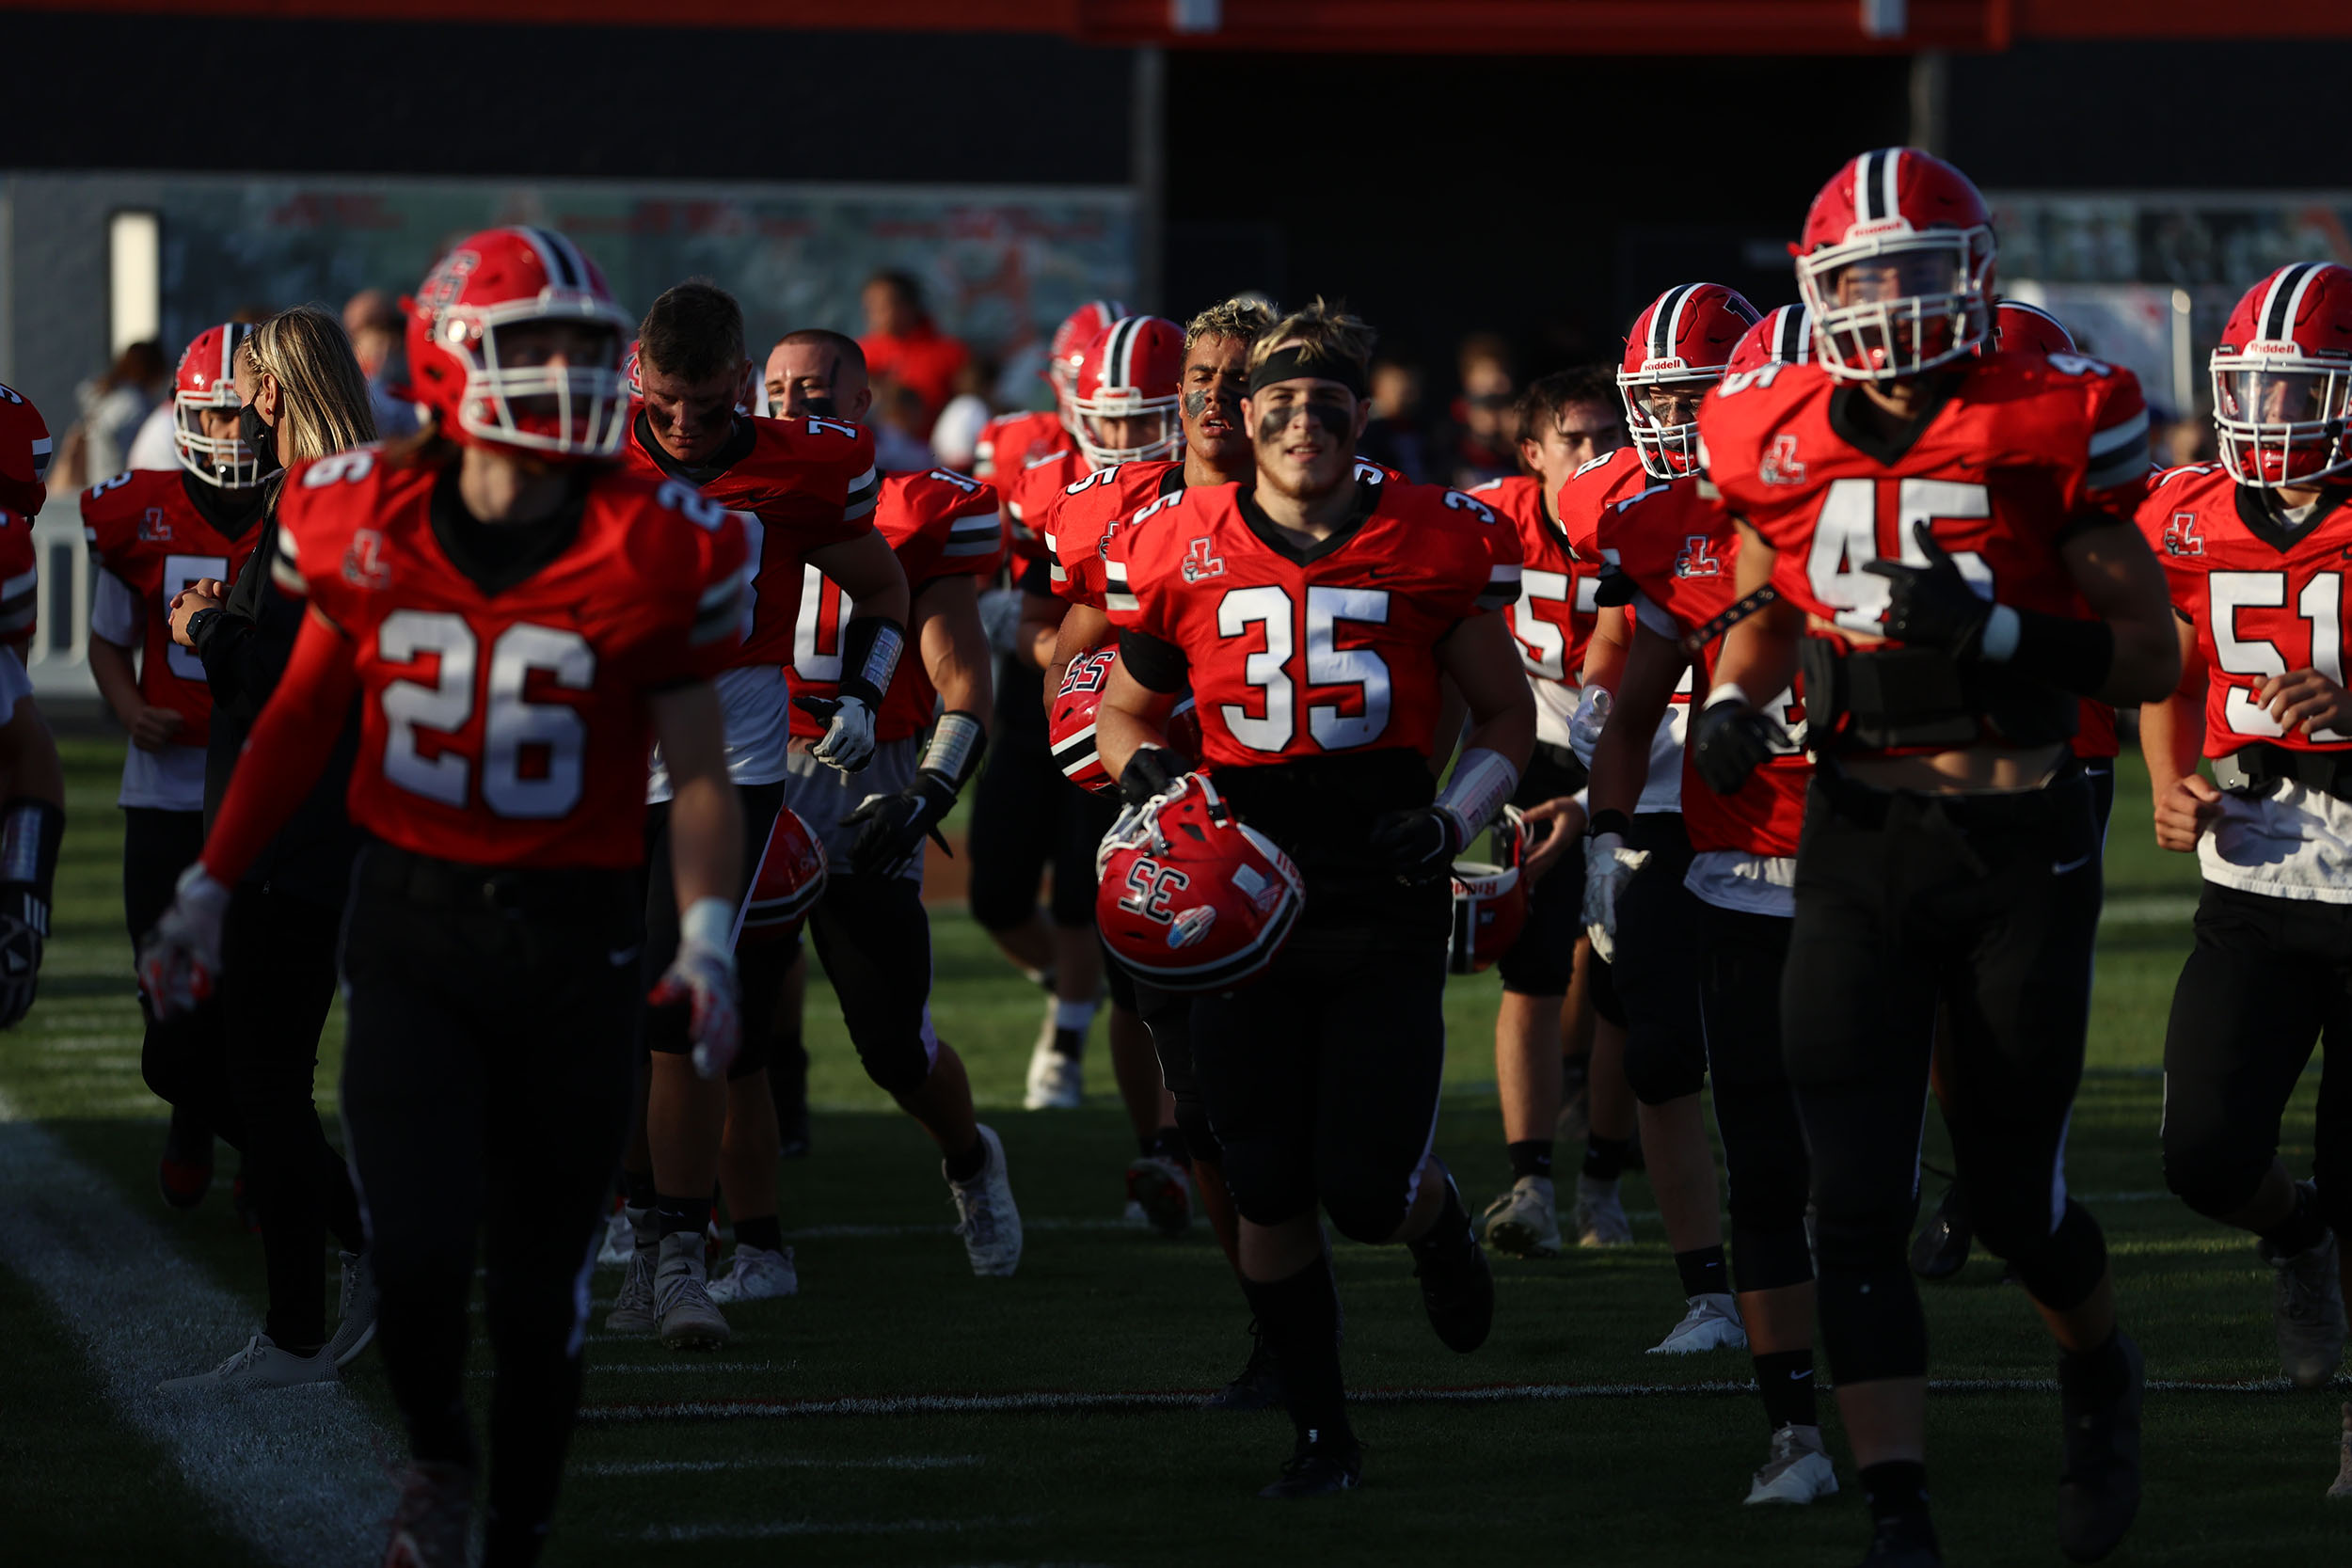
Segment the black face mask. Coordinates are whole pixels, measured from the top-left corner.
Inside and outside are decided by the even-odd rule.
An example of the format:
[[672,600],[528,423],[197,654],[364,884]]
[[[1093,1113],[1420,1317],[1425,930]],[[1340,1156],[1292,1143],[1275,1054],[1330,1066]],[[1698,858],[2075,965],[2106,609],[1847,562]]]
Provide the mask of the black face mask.
[[259,461],[261,472],[266,474],[281,467],[274,448],[274,433],[262,420],[254,404],[246,404],[240,406],[238,419],[239,437]]

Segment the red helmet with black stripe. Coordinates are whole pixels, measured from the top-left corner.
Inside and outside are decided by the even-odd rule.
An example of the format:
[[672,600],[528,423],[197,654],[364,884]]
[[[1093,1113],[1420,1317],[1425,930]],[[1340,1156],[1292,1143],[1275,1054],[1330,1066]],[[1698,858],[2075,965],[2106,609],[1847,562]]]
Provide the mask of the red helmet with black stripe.
[[1734,347],[1726,370],[1726,375],[1746,375],[1769,364],[1800,364],[1809,362],[1812,356],[1812,332],[1808,309],[1800,304],[1776,308],[1748,330]]
[[1914,376],[1976,350],[1991,332],[1994,242],[1989,211],[1973,183],[1955,166],[1915,149],[1897,147],[1864,153],[1846,164],[1816,196],[1794,252],[1801,295],[1812,312],[1819,360],[1826,372],[1840,380],[1892,380]]
[[[1119,654],[1113,642],[1087,651],[1070,661],[1049,712],[1049,750],[1056,767],[1073,783],[1097,795],[1116,793],[1117,784],[1099,760],[1095,723],[1108,673]],[[1164,728],[1169,745],[1187,758],[1199,755],[1200,736],[1194,699],[1187,693],[1178,702]]]
[[2043,354],[2077,354],[2078,348],[2069,330],[2051,312],[2022,301],[2004,298],[1997,303],[1989,346],[2001,351],[2024,351]]
[[234,432],[225,436],[211,436],[204,426],[203,411],[234,413],[242,404],[233,386],[234,361],[239,348],[254,330],[250,324],[226,323],[206,328],[188,346],[179,361],[174,379],[174,446],[180,466],[201,481],[226,488],[245,488],[258,484],[266,476],[258,454]]
[[1054,387],[1057,406],[1065,424],[1074,431],[1076,423],[1069,404],[1075,388],[1081,356],[1096,337],[1128,313],[1126,306],[1117,300],[1089,299],[1069,314],[1056,329],[1050,341],[1048,361],[1043,374]]
[[738,933],[738,946],[788,941],[796,936],[809,911],[823,895],[829,877],[829,862],[822,844],[795,812],[781,807],[771,831],[753,885],[745,897]]
[[1628,426],[1644,468],[1655,478],[1671,479],[1698,471],[1697,408],[1707,390],[1723,378],[1735,344],[1758,319],[1756,309],[1736,291],[1720,284],[1701,282],[1677,285],[1663,292],[1634,322],[1616,380],[1628,416]]
[[52,436],[39,410],[23,393],[0,384],[0,507],[30,518],[40,511],[46,500],[45,478],[54,451]]
[[1268,839],[1240,821],[1205,773],[1181,775],[1166,792],[1123,814],[1104,839],[1097,857],[1097,916],[1102,939],[1114,956],[1140,979],[1172,991],[1227,990],[1257,975],[1275,958],[1295,925],[1304,900],[1303,883],[1289,858]]
[[[600,272],[568,238],[548,228],[501,228],[471,235],[442,257],[407,305],[407,356],[417,399],[434,412],[439,431],[454,440],[560,457],[610,457],[628,434],[628,394],[621,371],[622,346],[634,325],[616,307]],[[548,327],[572,327],[568,336],[541,330]]]
[[1115,322],[1089,344],[1081,356],[1070,407],[1076,419],[1073,433],[1090,466],[1098,469],[1124,462],[1161,459],[1181,453],[1183,438],[1179,406],[1184,352],[1184,330],[1176,323],[1154,316],[1129,316]]
[[1449,968],[1454,974],[1480,973],[1492,965],[1517,942],[1529,914],[1530,889],[1522,875],[1528,833],[1520,810],[1507,805],[1491,829],[1498,863],[1455,861],[1452,865],[1453,926]]
[[2256,284],[2237,304],[2209,361],[2219,460],[2238,483],[2265,488],[2304,484],[2352,468],[2352,443],[2345,438],[2352,413],[2352,270],[2337,263],[2299,262],[2280,268]]

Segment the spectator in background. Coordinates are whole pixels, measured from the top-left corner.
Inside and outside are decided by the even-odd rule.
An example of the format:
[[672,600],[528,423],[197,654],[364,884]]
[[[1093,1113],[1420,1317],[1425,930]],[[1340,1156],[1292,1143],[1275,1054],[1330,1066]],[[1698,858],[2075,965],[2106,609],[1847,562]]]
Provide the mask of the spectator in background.
[[2169,468],[2212,460],[2215,454],[2212,421],[2205,418],[2186,418],[2161,422],[2153,451],[2154,459],[2163,467]]
[[873,401],[868,421],[876,438],[875,467],[882,473],[920,472],[932,467],[936,459],[927,438],[938,410],[927,407],[921,395],[902,379],[879,374],[871,379]]
[[1418,367],[1401,358],[1383,355],[1373,361],[1370,382],[1371,417],[1358,443],[1358,454],[1397,472],[1412,483],[1428,482],[1427,439],[1420,425],[1421,376]]
[[125,348],[106,372],[81,385],[76,392],[81,413],[78,443],[70,432],[67,445],[78,449],[83,485],[98,483],[125,469],[130,448],[140,427],[169,388],[171,367],[156,342],[143,340]]
[[948,468],[968,473],[974,462],[979,435],[993,414],[984,398],[973,392],[961,392],[951,400],[931,427],[930,445],[938,462]]
[[342,319],[356,359],[367,380],[370,401],[380,439],[391,440],[416,433],[418,419],[407,390],[404,343],[405,323],[393,298],[381,290],[369,289],[353,295],[343,308]]
[[972,360],[964,343],[940,332],[926,310],[918,282],[905,272],[882,271],[868,278],[861,298],[868,330],[859,341],[877,383],[877,424],[887,406],[879,390],[881,378],[888,377],[914,392],[922,409],[912,434],[918,439],[927,439],[931,424],[958,388],[958,376]]
[[1444,466],[1443,482],[1466,489],[1489,480],[1518,473],[1515,407],[1516,384],[1507,343],[1497,334],[1480,332],[1463,341],[1457,358],[1459,391],[1452,410],[1454,436]]

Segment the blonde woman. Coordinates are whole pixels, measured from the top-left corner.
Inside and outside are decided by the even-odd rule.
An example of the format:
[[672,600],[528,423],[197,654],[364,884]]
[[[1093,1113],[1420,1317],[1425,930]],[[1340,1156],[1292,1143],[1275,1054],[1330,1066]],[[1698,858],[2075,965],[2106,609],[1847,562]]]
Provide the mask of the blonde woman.
[[[248,1195],[260,1216],[270,1291],[264,1330],[215,1370],[165,1386],[221,1391],[334,1381],[374,1334],[374,1295],[353,1185],[343,1162],[325,1138],[312,1099],[317,1040],[336,991],[336,942],[351,863],[360,842],[343,808],[354,736],[347,726],[326,774],[236,888],[222,927],[230,965],[221,994],[228,1086],[243,1128]],[[267,473],[375,440],[368,387],[340,320],[308,305],[269,317],[242,341],[233,362],[240,436]],[[271,481],[261,539],[232,585],[200,581],[173,603],[172,637],[200,659],[213,698],[204,795],[207,824],[216,812],[249,730],[284,670],[304,611],[272,587],[271,564],[278,552],[278,480]],[[342,1253],[341,1321],[330,1338],[326,1325],[321,1251],[331,1229]]]

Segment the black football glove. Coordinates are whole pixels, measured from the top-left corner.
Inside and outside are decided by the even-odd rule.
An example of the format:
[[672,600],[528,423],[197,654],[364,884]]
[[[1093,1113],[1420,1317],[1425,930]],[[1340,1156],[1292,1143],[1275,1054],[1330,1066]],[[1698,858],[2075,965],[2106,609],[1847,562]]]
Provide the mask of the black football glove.
[[1949,554],[1934,540],[1930,525],[1923,520],[1915,525],[1915,536],[1927,559],[1924,567],[1883,560],[1868,562],[1863,570],[1888,579],[1888,599],[1882,620],[1885,636],[1909,645],[1940,648],[1959,658],[1974,658],[1979,651],[1984,627],[1995,606],[1969,584]]
[[1713,791],[1727,796],[1742,787],[1754,771],[1788,742],[1779,726],[1741,698],[1727,695],[1708,705],[1691,724],[1688,742],[1692,767]]
[[34,1002],[44,946],[41,933],[32,922],[16,913],[0,914],[0,1029],[11,1028],[25,1016]]
[[1638,594],[1638,586],[1632,578],[1613,562],[1604,563],[1597,573],[1594,596],[1596,604],[1602,607],[1621,607],[1632,604]]
[[1184,771],[1180,757],[1170,749],[1161,746],[1145,746],[1133,753],[1120,777],[1119,789],[1122,800],[1129,805],[1140,805],[1152,797],[1165,792]]
[[939,827],[957,802],[958,789],[941,773],[919,768],[912,781],[897,795],[869,795],[842,820],[844,826],[859,825],[859,832],[851,847],[849,870],[857,876],[900,876],[921,852],[925,838],[935,840],[943,850],[951,853]]
[[1450,811],[1436,805],[1385,814],[1374,823],[1369,843],[1375,858],[1406,884],[1423,884],[1450,875],[1453,862],[1464,844],[1460,824]]

